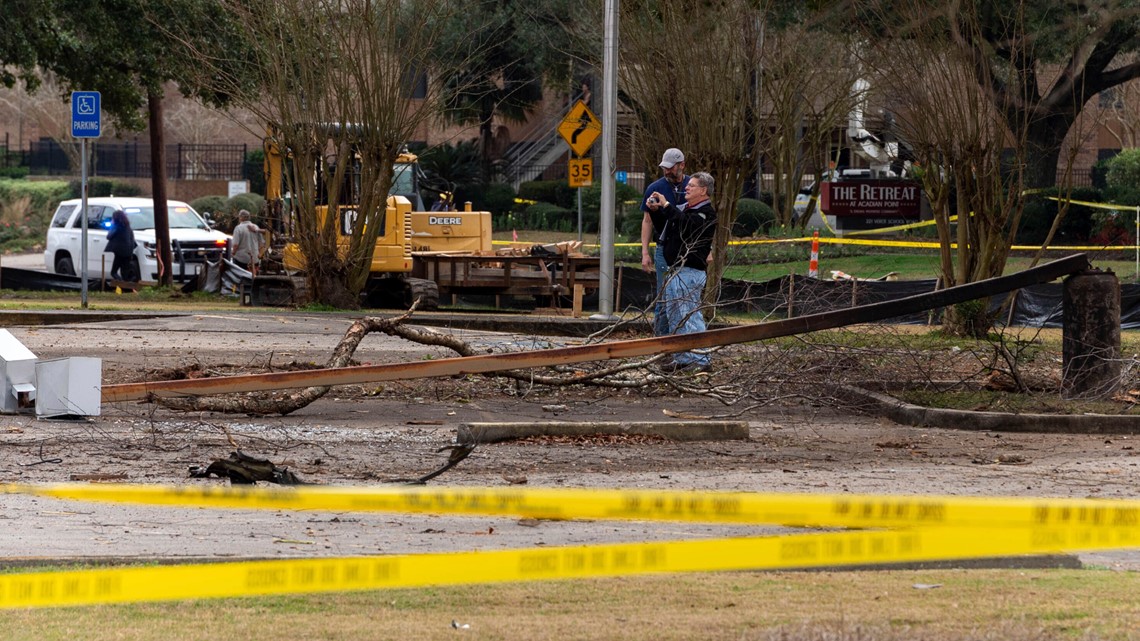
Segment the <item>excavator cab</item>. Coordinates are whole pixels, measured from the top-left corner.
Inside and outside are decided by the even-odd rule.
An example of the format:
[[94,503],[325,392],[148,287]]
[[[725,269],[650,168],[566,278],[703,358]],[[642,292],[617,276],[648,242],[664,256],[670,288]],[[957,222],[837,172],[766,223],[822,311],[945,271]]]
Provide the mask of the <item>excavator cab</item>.
[[423,211],[425,207],[420,191],[421,182],[420,169],[417,156],[405,150],[398,155],[393,165],[393,178],[391,187],[389,191],[389,196],[402,196],[410,201],[413,211]]

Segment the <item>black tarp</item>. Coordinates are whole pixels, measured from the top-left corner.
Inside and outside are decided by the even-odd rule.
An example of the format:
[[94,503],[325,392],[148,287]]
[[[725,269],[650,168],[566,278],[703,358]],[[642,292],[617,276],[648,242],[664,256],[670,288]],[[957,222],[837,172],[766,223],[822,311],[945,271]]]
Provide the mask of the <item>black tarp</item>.
[[[82,279],[78,276],[73,276],[49,273],[43,271],[3,267],[0,270],[0,288],[14,290],[37,291],[82,291]],[[88,278],[88,291],[97,291],[101,286],[101,281],[96,278]]]
[[[763,282],[757,282],[727,279],[723,281],[719,303],[722,309],[753,313],[775,314],[783,317],[808,315],[898,299],[934,291],[937,283],[936,279],[884,281],[821,280],[799,275],[789,275]],[[1018,292],[1009,324],[1015,326],[1062,327],[1062,283],[1046,283],[1023,288]],[[652,304],[654,275],[626,268],[623,280],[622,301],[624,309],[645,309]],[[1140,329],[1140,284],[1121,284],[1121,329]],[[938,323],[942,309],[890,319],[886,322],[910,324]],[[990,298],[990,309],[996,313],[1005,301],[1008,294]],[[998,317],[999,324],[1006,324],[1006,312]]]

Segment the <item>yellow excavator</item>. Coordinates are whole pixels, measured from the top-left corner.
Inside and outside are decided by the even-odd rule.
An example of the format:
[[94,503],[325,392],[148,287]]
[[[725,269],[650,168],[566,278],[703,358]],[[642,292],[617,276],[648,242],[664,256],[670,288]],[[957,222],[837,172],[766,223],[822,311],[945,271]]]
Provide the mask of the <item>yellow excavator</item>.
[[[387,201],[387,211],[375,244],[369,278],[364,293],[368,306],[407,306],[419,298],[419,309],[433,309],[438,306],[439,292],[435,281],[412,277],[414,252],[491,252],[491,216],[489,212],[472,212],[469,202],[463,212],[441,208],[437,211],[424,211],[419,190],[422,175],[415,154],[400,153],[394,164],[394,177]],[[276,147],[271,136],[266,138],[264,165],[269,228],[276,240],[253,282],[252,304],[286,305],[303,298],[305,261],[298,245],[291,241],[295,214],[290,196],[283,191],[283,171],[287,155]],[[338,245],[347,250],[356,208],[355,191],[350,184],[342,192],[341,205],[318,203],[316,210],[318,218],[323,219],[333,207],[342,224],[337,225]],[[351,183],[360,174],[360,157],[354,153],[352,164],[346,176],[346,182]]]

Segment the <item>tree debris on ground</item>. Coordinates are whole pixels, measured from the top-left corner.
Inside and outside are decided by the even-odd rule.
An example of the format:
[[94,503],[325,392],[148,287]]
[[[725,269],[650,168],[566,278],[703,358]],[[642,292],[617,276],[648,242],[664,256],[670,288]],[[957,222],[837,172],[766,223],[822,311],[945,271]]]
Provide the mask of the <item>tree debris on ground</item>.
[[285,468],[279,467],[267,459],[256,458],[237,450],[230,454],[228,458],[215,460],[206,467],[192,466],[189,471],[191,478],[207,478],[214,476],[221,478],[229,478],[232,484],[251,485],[261,481],[284,485],[308,485],[309,483],[301,479],[294,473]]
[[[679,390],[717,395],[717,388],[666,375],[653,370],[646,374],[646,368],[661,359],[661,354],[644,360],[610,364],[591,370],[577,368],[553,366],[554,374],[543,374],[530,370],[499,371],[489,375],[508,378],[525,384],[558,387],[582,384],[618,388],[640,388],[651,382],[666,382]],[[331,385],[309,387],[289,392],[263,392],[193,397],[161,397],[153,394],[149,400],[165,408],[183,411],[231,413],[253,416],[286,415],[303,408],[327,394]],[[364,337],[370,333],[379,332],[421,344],[448,348],[463,357],[479,355],[479,351],[458,337],[429,329],[408,326],[403,323],[414,313],[415,305],[408,312],[393,318],[366,317],[356,320],[349,328],[323,368],[329,369],[346,367],[352,364],[352,357]]]

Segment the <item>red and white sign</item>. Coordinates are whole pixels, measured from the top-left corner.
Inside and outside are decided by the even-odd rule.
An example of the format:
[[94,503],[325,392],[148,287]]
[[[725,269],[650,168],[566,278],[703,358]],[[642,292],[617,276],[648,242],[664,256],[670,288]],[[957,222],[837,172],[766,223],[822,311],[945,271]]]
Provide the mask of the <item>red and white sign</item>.
[[838,216],[850,216],[916,219],[920,218],[921,202],[921,187],[916,183],[894,180],[872,180],[868,181],[845,181],[824,183],[821,195],[821,208],[826,214]]

